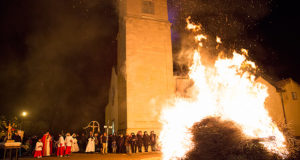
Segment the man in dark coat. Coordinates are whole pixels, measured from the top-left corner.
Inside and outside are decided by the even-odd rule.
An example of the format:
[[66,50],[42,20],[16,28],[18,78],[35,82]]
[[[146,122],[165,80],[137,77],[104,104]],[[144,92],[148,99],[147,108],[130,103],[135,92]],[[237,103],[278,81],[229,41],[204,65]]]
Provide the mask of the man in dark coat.
[[131,133],[131,137],[130,141],[132,153],[136,153],[137,147],[137,139],[135,134],[133,133]]
[[152,151],[156,151],[156,146],[155,148],[156,142],[156,135],[153,130],[152,132],[151,130],[150,137],[150,141],[151,149]]
[[142,152],[143,139],[142,135],[142,131],[138,131],[137,136],[137,141],[138,151],[141,152]]
[[78,140],[79,148],[80,148],[80,152],[85,152],[85,150],[87,143],[88,140],[85,134],[83,133],[82,133]]
[[38,137],[37,136],[33,136],[31,139],[30,144],[31,148],[30,146],[30,153],[32,153],[33,154],[35,150],[36,144],[38,140]]
[[21,142],[22,140],[21,139],[21,135],[20,137],[17,131],[12,137],[12,139],[16,142]]
[[95,145],[95,152],[100,152],[100,144],[99,140],[100,142],[99,138],[99,134],[97,133],[94,134],[95,141],[94,139]]
[[[22,143],[22,139],[20,135],[19,135],[17,131],[12,137],[12,138],[15,142],[19,142]],[[19,156],[21,156],[21,149],[19,149]]]
[[103,134],[100,134],[99,138],[100,152],[101,153],[103,153]]
[[129,151],[130,147],[130,141],[131,137],[127,132],[126,135],[124,139],[124,143],[126,150],[125,148],[126,153],[127,153],[131,152]]
[[143,143],[145,148],[145,152],[148,152],[148,147],[150,142],[150,138],[147,132],[148,131],[145,131],[143,137]]
[[117,140],[117,147],[118,153],[124,153],[124,138],[123,134],[120,134]]
[[116,153],[117,147],[117,138],[116,133],[112,133],[114,134],[110,134],[109,139],[109,143],[108,141],[109,150],[108,148],[109,152],[110,153]]

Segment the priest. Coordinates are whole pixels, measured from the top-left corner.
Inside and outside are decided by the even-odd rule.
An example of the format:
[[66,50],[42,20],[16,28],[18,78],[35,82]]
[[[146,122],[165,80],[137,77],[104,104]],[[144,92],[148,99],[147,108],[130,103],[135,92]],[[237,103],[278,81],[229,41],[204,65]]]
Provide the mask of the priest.
[[52,138],[50,134],[48,133],[50,132],[47,132],[43,135],[42,140],[43,145],[42,154],[44,156],[51,156],[52,152]]

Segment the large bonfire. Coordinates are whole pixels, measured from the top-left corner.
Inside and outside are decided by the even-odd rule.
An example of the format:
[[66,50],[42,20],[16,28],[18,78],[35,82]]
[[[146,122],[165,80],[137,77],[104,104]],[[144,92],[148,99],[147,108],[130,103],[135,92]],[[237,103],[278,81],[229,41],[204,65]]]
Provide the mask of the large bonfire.
[[[209,117],[219,117],[221,120],[234,122],[241,130],[245,137],[256,139],[268,139],[259,143],[267,150],[284,158],[288,153],[285,142],[285,138],[276,125],[272,120],[264,106],[265,99],[268,97],[267,87],[259,82],[255,82],[255,75],[248,68],[256,70],[256,65],[247,59],[247,50],[243,49],[239,52],[233,52],[232,58],[221,58],[221,56],[216,60],[213,66],[205,66],[201,61],[201,55],[200,51],[204,41],[207,40],[207,36],[201,33],[201,26],[190,22],[190,17],[187,20],[187,29],[195,33],[195,41],[199,45],[193,54],[193,63],[190,67],[189,77],[194,83],[193,88],[193,96],[189,98],[175,98],[168,107],[164,108],[161,115],[161,121],[163,125],[162,131],[160,137],[160,141],[162,146],[163,158],[164,160],[185,158],[187,154],[195,145],[192,139],[191,129],[194,124]],[[218,44],[222,43],[221,38],[217,37],[216,41]]]

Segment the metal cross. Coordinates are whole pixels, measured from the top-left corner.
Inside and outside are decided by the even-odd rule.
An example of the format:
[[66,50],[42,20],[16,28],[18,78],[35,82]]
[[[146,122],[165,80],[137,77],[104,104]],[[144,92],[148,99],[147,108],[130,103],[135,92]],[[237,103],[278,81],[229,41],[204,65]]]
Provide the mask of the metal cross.
[[103,127],[106,129],[106,134],[107,132],[106,137],[106,144],[108,144],[108,130],[113,128],[111,127],[113,126],[109,126],[109,121],[108,119],[107,123],[108,124]]

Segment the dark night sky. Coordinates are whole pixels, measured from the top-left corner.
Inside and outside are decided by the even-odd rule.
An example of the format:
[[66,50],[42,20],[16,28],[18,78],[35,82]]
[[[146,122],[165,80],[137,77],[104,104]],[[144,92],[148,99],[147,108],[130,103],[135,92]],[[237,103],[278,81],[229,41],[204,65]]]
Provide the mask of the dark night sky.
[[[28,120],[38,122],[33,126],[38,126],[43,130],[50,128],[58,131],[62,129],[76,129],[85,125],[91,120],[97,120],[103,123],[104,119],[103,109],[107,102],[107,96],[110,80],[111,68],[116,62],[118,19],[115,4],[110,0],[30,0],[23,1],[15,0],[0,0],[0,108],[0,113],[8,117],[18,115],[21,110],[26,110],[30,113]],[[300,25],[296,23],[299,18],[295,2],[275,0],[271,1],[257,0],[217,0],[213,1],[201,0],[180,0],[175,1],[169,0],[169,18],[172,23],[172,36],[174,56],[179,52],[183,43],[185,19],[189,14],[197,22],[201,23],[210,35],[219,35],[226,41],[225,46],[236,48],[241,47],[250,48],[250,58],[257,62],[263,72],[276,79],[291,77],[299,82],[297,51]]]

